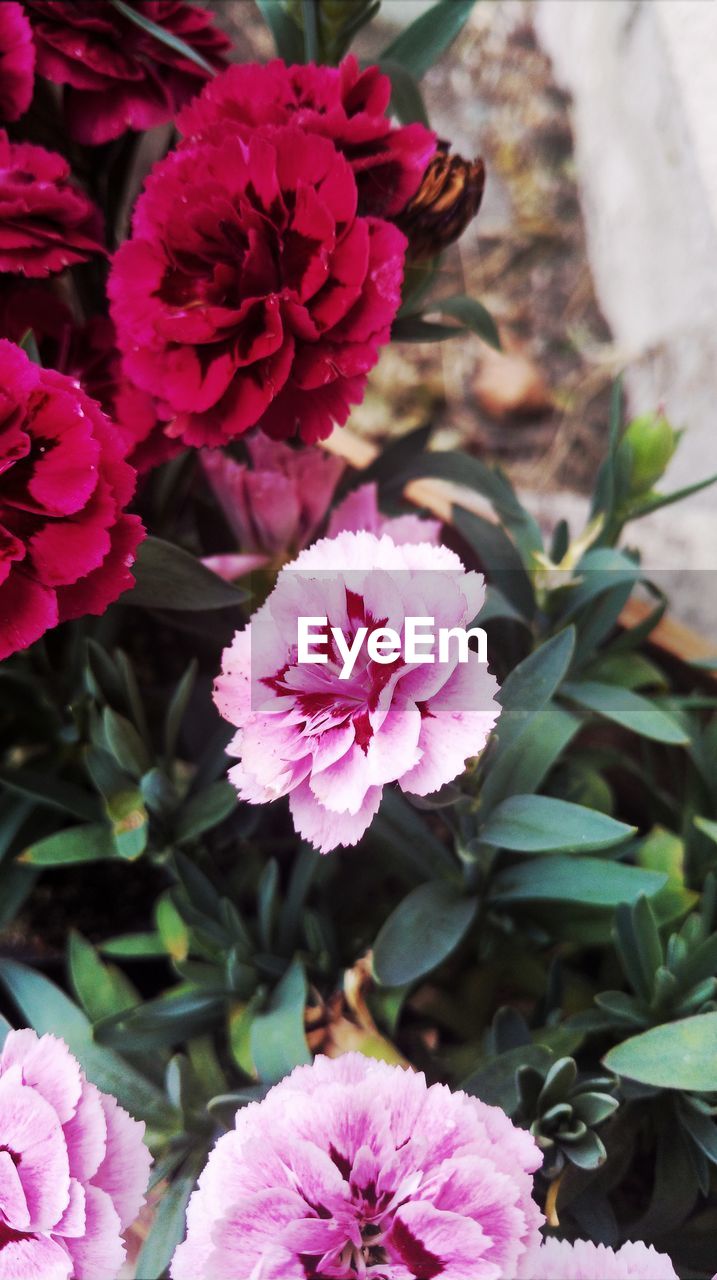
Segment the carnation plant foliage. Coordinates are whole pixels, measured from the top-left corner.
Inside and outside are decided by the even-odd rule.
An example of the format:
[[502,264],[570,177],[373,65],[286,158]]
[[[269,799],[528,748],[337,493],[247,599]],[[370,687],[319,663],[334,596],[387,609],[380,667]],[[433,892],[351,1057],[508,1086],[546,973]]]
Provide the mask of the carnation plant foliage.
[[[700,475],[681,493],[664,492],[662,477],[680,437],[659,411],[628,421],[618,380],[587,525],[545,532],[491,459],[433,448],[429,428],[394,439],[361,471],[336,446],[388,342],[501,343],[482,300],[448,292],[440,259],[480,210],[485,166],[430,130],[419,82],[469,20],[471,0],[437,0],[368,64],[361,44],[379,0],[257,0],[276,50],[269,62],[244,64],[220,27],[220,8],[167,0],[30,0],[0,4],[0,873],[0,1280],[308,1280],[709,1280],[717,1270],[717,705],[713,661],[694,663],[659,646],[670,602],[630,545],[631,522],[714,481]],[[486,640],[443,650],[435,637],[422,657],[403,643],[425,621]],[[308,620],[321,657],[302,658],[300,619]]]

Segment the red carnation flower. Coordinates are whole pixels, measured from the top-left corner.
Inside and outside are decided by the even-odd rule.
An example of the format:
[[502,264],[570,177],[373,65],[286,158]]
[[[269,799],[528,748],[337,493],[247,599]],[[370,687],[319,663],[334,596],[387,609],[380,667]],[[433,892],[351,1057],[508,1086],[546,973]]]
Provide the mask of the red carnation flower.
[[13,0],[0,4],[0,119],[7,121],[17,121],[29,107],[33,95],[35,56],[31,27],[21,5]]
[[[128,129],[144,130],[169,121],[180,106],[196,94],[210,73],[123,15],[111,3],[82,0],[27,0],[36,43],[38,73],[55,83],[66,86],[64,101],[67,125],[72,138],[84,144],[101,144],[119,136]],[[175,0],[132,0],[131,6],[139,14],[189,45],[212,68],[222,67],[232,42],[212,25],[211,15],[201,8]]]
[[274,439],[298,434],[308,444],[330,434],[333,424],[345,422],[351,405],[361,399],[368,370],[374,366],[398,308],[406,241],[400,230],[378,218],[357,216],[357,186],[350,165],[328,139],[310,135],[297,126],[263,127],[246,142],[234,137],[220,145],[200,144],[173,153],[156,166],[134,211],[133,236],[117,253],[109,283],[112,310],[127,373],[138,386],[155,393],[172,421],[167,432],[191,445],[219,445],[257,424]]
[[144,531],[139,518],[123,513],[134,489],[134,472],[122,458],[122,450],[114,429],[98,407],[70,378],[32,363],[21,349],[4,340],[0,341],[0,660],[32,643],[55,624],[89,613],[99,614],[134,582],[129,569]]
[[0,284],[0,336],[18,344],[30,329],[38,345],[43,365],[67,374],[78,381],[87,394],[97,401],[117,430],[129,464],[139,472],[144,472],[175,455],[182,445],[166,436],[152,395],[132,385],[124,374],[111,319],[97,315],[84,325],[78,327],[69,309],[48,283],[5,278]]
[[338,68],[311,65],[287,67],[280,59],[264,66],[256,64],[235,65],[206,85],[202,93],[182,111],[176,124],[188,142],[205,141],[221,142],[231,132],[245,139],[261,125],[294,123],[306,132],[330,138],[351,164],[358,187],[360,212],[389,217],[399,213],[418,190],[425,171],[436,150],[436,135],[418,123],[396,128],[386,116],[392,90],[389,79],[374,65],[360,72],[357,60],[349,55]]
[[101,242],[102,225],[99,212],[86,195],[69,181],[70,169],[63,157],[35,145],[9,142],[7,134],[0,129],[0,272],[10,272],[32,277],[43,277],[88,259],[92,254],[105,252]]

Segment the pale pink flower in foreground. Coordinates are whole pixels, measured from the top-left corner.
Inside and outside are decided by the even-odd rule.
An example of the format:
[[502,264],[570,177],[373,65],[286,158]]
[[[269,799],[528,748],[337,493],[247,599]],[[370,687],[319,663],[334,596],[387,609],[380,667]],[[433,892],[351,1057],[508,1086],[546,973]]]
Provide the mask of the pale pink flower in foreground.
[[222,670],[215,684],[215,701],[222,715],[238,728],[228,753],[241,759],[228,773],[243,800],[262,804],[287,794],[297,831],[322,852],[357,843],[375,817],[385,784],[398,782],[403,791],[424,797],[462,773],[466,759],[481,751],[498,716],[497,682],[475,652],[460,663],[456,644],[445,662],[434,652],[434,665],[405,660],[405,643],[398,658],[389,664],[372,661],[364,644],[348,679],[339,678],[344,665],[332,636],[326,638],[327,665],[298,662],[298,618],[327,617],[329,628],[339,628],[348,644],[360,629],[392,628],[403,639],[407,617],[433,617],[435,628],[469,627],[482,606],[485,592],[482,575],[466,572],[458,556],[448,548],[424,543],[397,545],[386,535],[347,532],[315,543],[279,574],[273,593],[223,654]]
[[520,1274],[521,1280],[679,1280],[668,1256],[641,1242],[628,1242],[616,1251],[609,1247],[582,1240],[571,1243],[550,1238],[534,1251],[526,1255],[521,1263]]
[[0,1059],[0,1280],[114,1280],[126,1257],[121,1234],[135,1218],[144,1198],[151,1158],[142,1140],[144,1126],[130,1117],[113,1099],[90,1084],[64,1042],[48,1034],[38,1038],[32,1029],[9,1032]]
[[234,578],[273,563],[282,563],[307,546],[325,519],[331,500],[344,468],[342,461],[315,447],[293,448],[280,441],[274,441],[261,434],[256,434],[246,441],[251,465],[238,462],[220,450],[203,450],[200,457],[210,485],[236,538],[241,553],[213,557],[205,562],[223,577]]
[[410,514],[396,517],[386,517],[380,511],[378,505],[378,489],[375,481],[362,485],[348,494],[332,513],[327,528],[327,535],[332,538],[345,531],[366,531],[377,535],[388,534],[396,544],[420,543],[425,542],[438,545],[441,527],[441,521]]
[[270,1091],[264,1100],[237,1111],[234,1130],[219,1138],[188,1207],[186,1239],[175,1255],[171,1273],[174,1280],[299,1280],[318,1278],[389,1280],[494,1280],[515,1276],[520,1257],[538,1241],[541,1215],[531,1195],[532,1175],[543,1159],[531,1136],[515,1127],[502,1111],[440,1084],[428,1087],[424,1076],[353,1053],[333,1060],[319,1056],[310,1067],[300,1067]]

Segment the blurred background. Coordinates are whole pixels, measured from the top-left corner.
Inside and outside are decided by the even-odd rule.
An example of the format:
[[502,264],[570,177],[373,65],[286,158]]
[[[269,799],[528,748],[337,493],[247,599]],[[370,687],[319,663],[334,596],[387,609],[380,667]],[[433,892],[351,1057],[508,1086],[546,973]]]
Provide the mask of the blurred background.
[[[717,471],[716,383],[717,355],[717,80],[714,75],[717,5],[709,0],[479,0],[461,37],[423,80],[431,124],[463,157],[483,156],[488,174],[483,206],[446,266],[446,293],[455,292],[457,280],[490,308],[500,327],[505,354],[499,355],[472,337],[433,345],[395,344],[385,349],[364,403],[351,415],[351,430],[377,442],[431,420],[437,448],[461,446],[502,463],[546,524],[561,516],[579,521],[605,445],[610,385],[623,369],[630,415],[661,407],[685,436],[669,469],[665,487],[683,487]],[[711,488],[680,505],[677,519],[670,507],[641,522],[632,538],[650,569],[668,571],[660,583],[676,595],[676,612],[712,636],[717,630],[717,501]],[[239,60],[272,56],[271,38],[252,0],[215,0],[211,6],[236,43]],[[378,17],[359,37],[354,48],[360,58],[371,59],[397,31],[430,5],[430,0],[384,0]]]

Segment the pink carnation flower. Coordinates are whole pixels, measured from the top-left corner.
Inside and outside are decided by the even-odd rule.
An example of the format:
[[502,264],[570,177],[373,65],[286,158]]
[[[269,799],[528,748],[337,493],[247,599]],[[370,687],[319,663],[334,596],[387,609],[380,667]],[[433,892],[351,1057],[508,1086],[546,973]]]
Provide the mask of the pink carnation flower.
[[0,1280],[113,1280],[126,1257],[121,1234],[135,1218],[143,1202],[151,1158],[142,1140],[145,1125],[132,1119],[113,1099],[89,1083],[65,1044],[49,1034],[38,1038],[33,1030],[9,1032],[0,1059]]
[[251,465],[239,463],[220,450],[202,451],[202,463],[208,480],[244,555],[213,557],[212,562],[224,562],[232,577],[270,563],[281,563],[307,546],[325,518],[333,494],[343,471],[343,462],[319,449],[311,447],[296,449],[256,433],[246,441]]
[[438,545],[441,528],[441,521],[409,514],[397,517],[385,517],[380,511],[378,505],[378,487],[374,481],[363,485],[352,491],[333,511],[327,527],[327,535],[332,538],[344,531],[366,531],[377,535],[388,534],[394,542],[403,544],[427,542]]
[[171,1274],[174,1280],[302,1280],[312,1277],[388,1280],[498,1280],[515,1275],[519,1258],[539,1237],[540,1212],[531,1197],[532,1176],[542,1158],[531,1136],[515,1127],[502,1111],[439,1084],[427,1087],[424,1076],[353,1053],[337,1059],[317,1058],[312,1066],[298,1068],[259,1102],[237,1112],[234,1130],[219,1138],[188,1207],[186,1240],[175,1253]]
[[392,627],[402,638],[407,616],[433,616],[436,627],[469,627],[485,599],[482,576],[466,572],[458,556],[448,548],[421,544],[397,545],[386,535],[347,532],[315,543],[281,572],[271,596],[224,653],[222,671],[215,684],[215,701],[222,715],[238,728],[228,752],[242,759],[229,774],[243,800],[261,804],[287,794],[298,832],[323,852],[359,841],[377,812],[384,785],[397,780],[404,791],[426,796],[461,773],[467,758],[481,751],[498,716],[497,682],[475,653],[459,664],[455,645],[449,662],[408,663],[403,656],[390,664],[373,662],[363,648],[348,680],[339,677],[344,664],[330,639],[327,665],[298,663],[298,617],[324,617],[351,643],[359,627]]
[[520,1270],[521,1280],[679,1280],[668,1256],[641,1242],[628,1242],[616,1251],[608,1247],[583,1240],[572,1243],[551,1238],[523,1258]]

